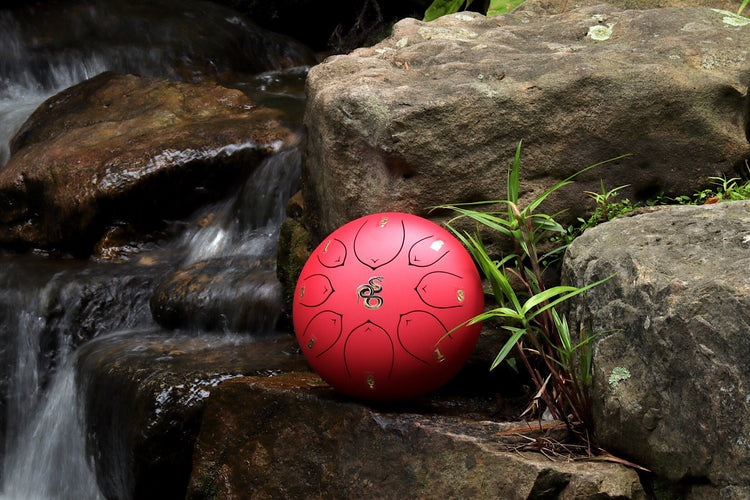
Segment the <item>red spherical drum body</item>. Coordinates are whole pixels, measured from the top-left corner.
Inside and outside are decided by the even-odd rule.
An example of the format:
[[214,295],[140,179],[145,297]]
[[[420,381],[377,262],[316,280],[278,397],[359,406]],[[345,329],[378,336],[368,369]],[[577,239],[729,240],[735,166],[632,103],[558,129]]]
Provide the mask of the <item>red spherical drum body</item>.
[[357,219],[337,229],[316,248],[306,263],[297,282],[293,306],[293,321],[297,339],[310,365],[325,381],[344,394],[357,398],[375,400],[401,400],[422,396],[442,386],[461,369],[473,351],[481,331],[481,324],[464,326],[446,336],[455,327],[483,312],[484,300],[481,282],[473,260],[458,240],[443,228],[423,218],[403,213],[379,213]]

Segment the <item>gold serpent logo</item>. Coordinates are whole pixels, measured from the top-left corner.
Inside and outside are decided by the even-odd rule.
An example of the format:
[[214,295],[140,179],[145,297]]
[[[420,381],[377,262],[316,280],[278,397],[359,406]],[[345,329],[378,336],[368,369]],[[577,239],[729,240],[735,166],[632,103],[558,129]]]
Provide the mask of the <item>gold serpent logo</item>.
[[363,284],[357,288],[357,303],[359,303],[361,298],[364,306],[368,309],[374,310],[380,308],[383,304],[384,300],[379,294],[383,289],[382,285],[383,277],[371,277],[367,284]]

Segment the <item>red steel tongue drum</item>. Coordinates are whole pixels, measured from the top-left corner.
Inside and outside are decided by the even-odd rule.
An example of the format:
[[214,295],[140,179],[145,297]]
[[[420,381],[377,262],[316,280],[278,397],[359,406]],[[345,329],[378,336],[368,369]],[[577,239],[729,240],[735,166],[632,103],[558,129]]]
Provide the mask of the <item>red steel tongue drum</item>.
[[306,263],[297,282],[293,306],[293,321],[297,339],[309,364],[326,382],[342,393],[356,398],[385,401],[415,398],[431,392],[448,382],[464,365],[474,349],[480,334],[481,323],[464,326],[445,336],[449,331],[484,311],[484,300],[481,282],[473,260],[458,240],[440,226],[423,218],[404,213],[381,213],[366,216],[346,224],[335,231],[316,248]]

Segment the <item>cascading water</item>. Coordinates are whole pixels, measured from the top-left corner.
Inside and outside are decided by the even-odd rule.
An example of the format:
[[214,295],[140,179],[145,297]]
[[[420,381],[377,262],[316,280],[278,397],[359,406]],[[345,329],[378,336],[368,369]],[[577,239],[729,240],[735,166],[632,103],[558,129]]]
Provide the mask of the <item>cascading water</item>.
[[[210,208],[214,221],[209,225],[184,222],[187,228],[179,240],[163,247],[157,261],[164,262],[149,268],[119,264],[46,260],[39,257],[0,257],[0,377],[0,433],[2,456],[0,499],[26,500],[102,498],[87,448],[76,367],[79,346],[95,337],[99,339],[131,329],[156,328],[148,306],[151,292],[165,275],[181,266],[204,259],[240,255],[258,259],[274,258],[279,225],[284,217],[284,204],[297,188],[300,171],[299,150],[293,149],[279,152],[265,160],[235,196]],[[36,107],[57,92],[108,69],[161,77],[175,74],[174,60],[181,57],[144,46],[85,47],[78,51],[65,51],[42,57],[29,46],[29,35],[10,11],[0,11],[0,169],[10,158],[10,139]],[[289,101],[299,117],[301,85],[278,92],[269,89],[280,73],[270,72],[254,81],[251,77],[236,85],[256,99],[266,97],[275,105]],[[106,19],[107,9],[100,0],[95,0],[87,11],[90,23]],[[298,68],[289,70],[292,80],[301,81],[305,76]],[[235,20],[226,18],[227,23],[237,25]],[[173,36],[165,26],[165,37]]]
[[[47,373],[41,348],[45,323],[39,312],[39,296],[34,296],[30,290],[15,290],[3,297],[5,310],[4,337],[11,344],[6,347],[14,361],[7,374],[8,394],[6,401],[6,422],[2,488],[0,498],[14,500],[56,498],[99,498],[95,479],[87,462],[84,447],[84,438],[73,368],[69,354],[70,348],[63,348],[56,354],[58,366],[54,374]],[[12,276],[12,270],[6,276]]]
[[[86,451],[79,389],[75,379],[76,347],[91,337],[100,338],[133,328],[155,327],[147,301],[165,269],[142,270],[136,266],[86,263],[76,264],[49,262],[40,267],[31,258],[20,267],[16,258],[0,263],[0,276],[5,292],[0,300],[3,322],[1,338],[5,340],[4,358],[8,361],[3,383],[8,395],[5,404],[5,444],[0,499],[16,500],[66,498],[101,499]],[[282,151],[265,161],[236,195],[214,207],[216,215],[212,224],[185,232],[185,237],[159,252],[180,259],[165,267],[171,268],[201,259],[238,255],[262,258],[275,254],[276,240],[286,201],[295,188],[299,174],[299,151]],[[34,279],[27,283],[23,280],[33,275]]]
[[187,251],[186,264],[211,258],[241,255],[260,259],[275,254],[279,227],[285,216],[285,202],[296,192],[300,175],[300,154],[298,149],[289,149],[266,158],[236,196],[212,208],[214,214],[214,224],[186,232],[183,238],[183,244]]
[[97,333],[152,324],[148,307],[148,283],[154,279],[138,275],[126,268],[119,269],[121,276],[113,275],[107,267],[42,261],[27,257],[5,258],[0,267],[0,281],[3,291],[0,297],[0,315],[3,319],[0,329],[0,337],[4,342],[3,354],[6,361],[2,378],[7,397],[3,400],[5,421],[5,440],[0,498],[18,500],[64,498],[96,499],[100,497],[85,448],[85,436],[74,366],[77,346],[84,341],[86,331]]
[[48,61],[48,66],[43,72],[35,71],[23,62],[31,58],[19,24],[10,12],[0,11],[0,86],[0,166],[5,165],[10,157],[10,139],[32,112],[48,97],[59,91],[105,70],[106,66],[97,58],[93,56],[87,60],[59,61]]
[[61,353],[58,357],[61,364],[45,389],[39,385],[40,374],[37,365],[39,353],[29,345],[29,340],[37,341],[41,327],[29,311],[24,311],[20,318],[18,334],[22,344],[18,346],[19,362],[11,384],[14,392],[9,411],[2,494],[0,498],[17,500],[28,499],[66,498],[95,499],[101,498],[94,473],[85,451],[85,437],[72,357]]

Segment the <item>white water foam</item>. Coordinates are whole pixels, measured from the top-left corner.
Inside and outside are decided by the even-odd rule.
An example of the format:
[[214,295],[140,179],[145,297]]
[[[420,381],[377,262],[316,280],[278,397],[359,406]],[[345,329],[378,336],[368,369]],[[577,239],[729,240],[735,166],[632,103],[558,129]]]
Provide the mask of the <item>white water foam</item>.
[[69,361],[54,377],[51,386],[40,401],[38,407],[16,440],[18,446],[13,452],[6,454],[4,486],[0,498],[10,500],[26,500],[67,499],[94,500],[103,498],[98,489],[92,464],[87,460],[85,448],[85,437],[75,381],[75,369]]
[[86,456],[84,428],[75,380],[74,357],[67,354],[68,349],[63,349],[59,355],[59,368],[52,376],[47,389],[42,387],[43,372],[39,342],[44,322],[33,313],[35,306],[18,314],[16,359],[9,389],[7,431],[3,470],[4,474],[0,498],[4,500],[39,500],[66,499],[97,500],[103,498],[99,492],[93,470]]
[[183,239],[183,245],[188,249],[187,264],[207,259],[239,255],[254,257],[260,259],[275,256],[280,224],[284,220],[286,203],[297,189],[300,172],[300,163],[299,150],[291,149],[278,152],[265,159],[248,180],[238,196],[214,207],[215,216],[212,223],[193,231],[187,231]]

